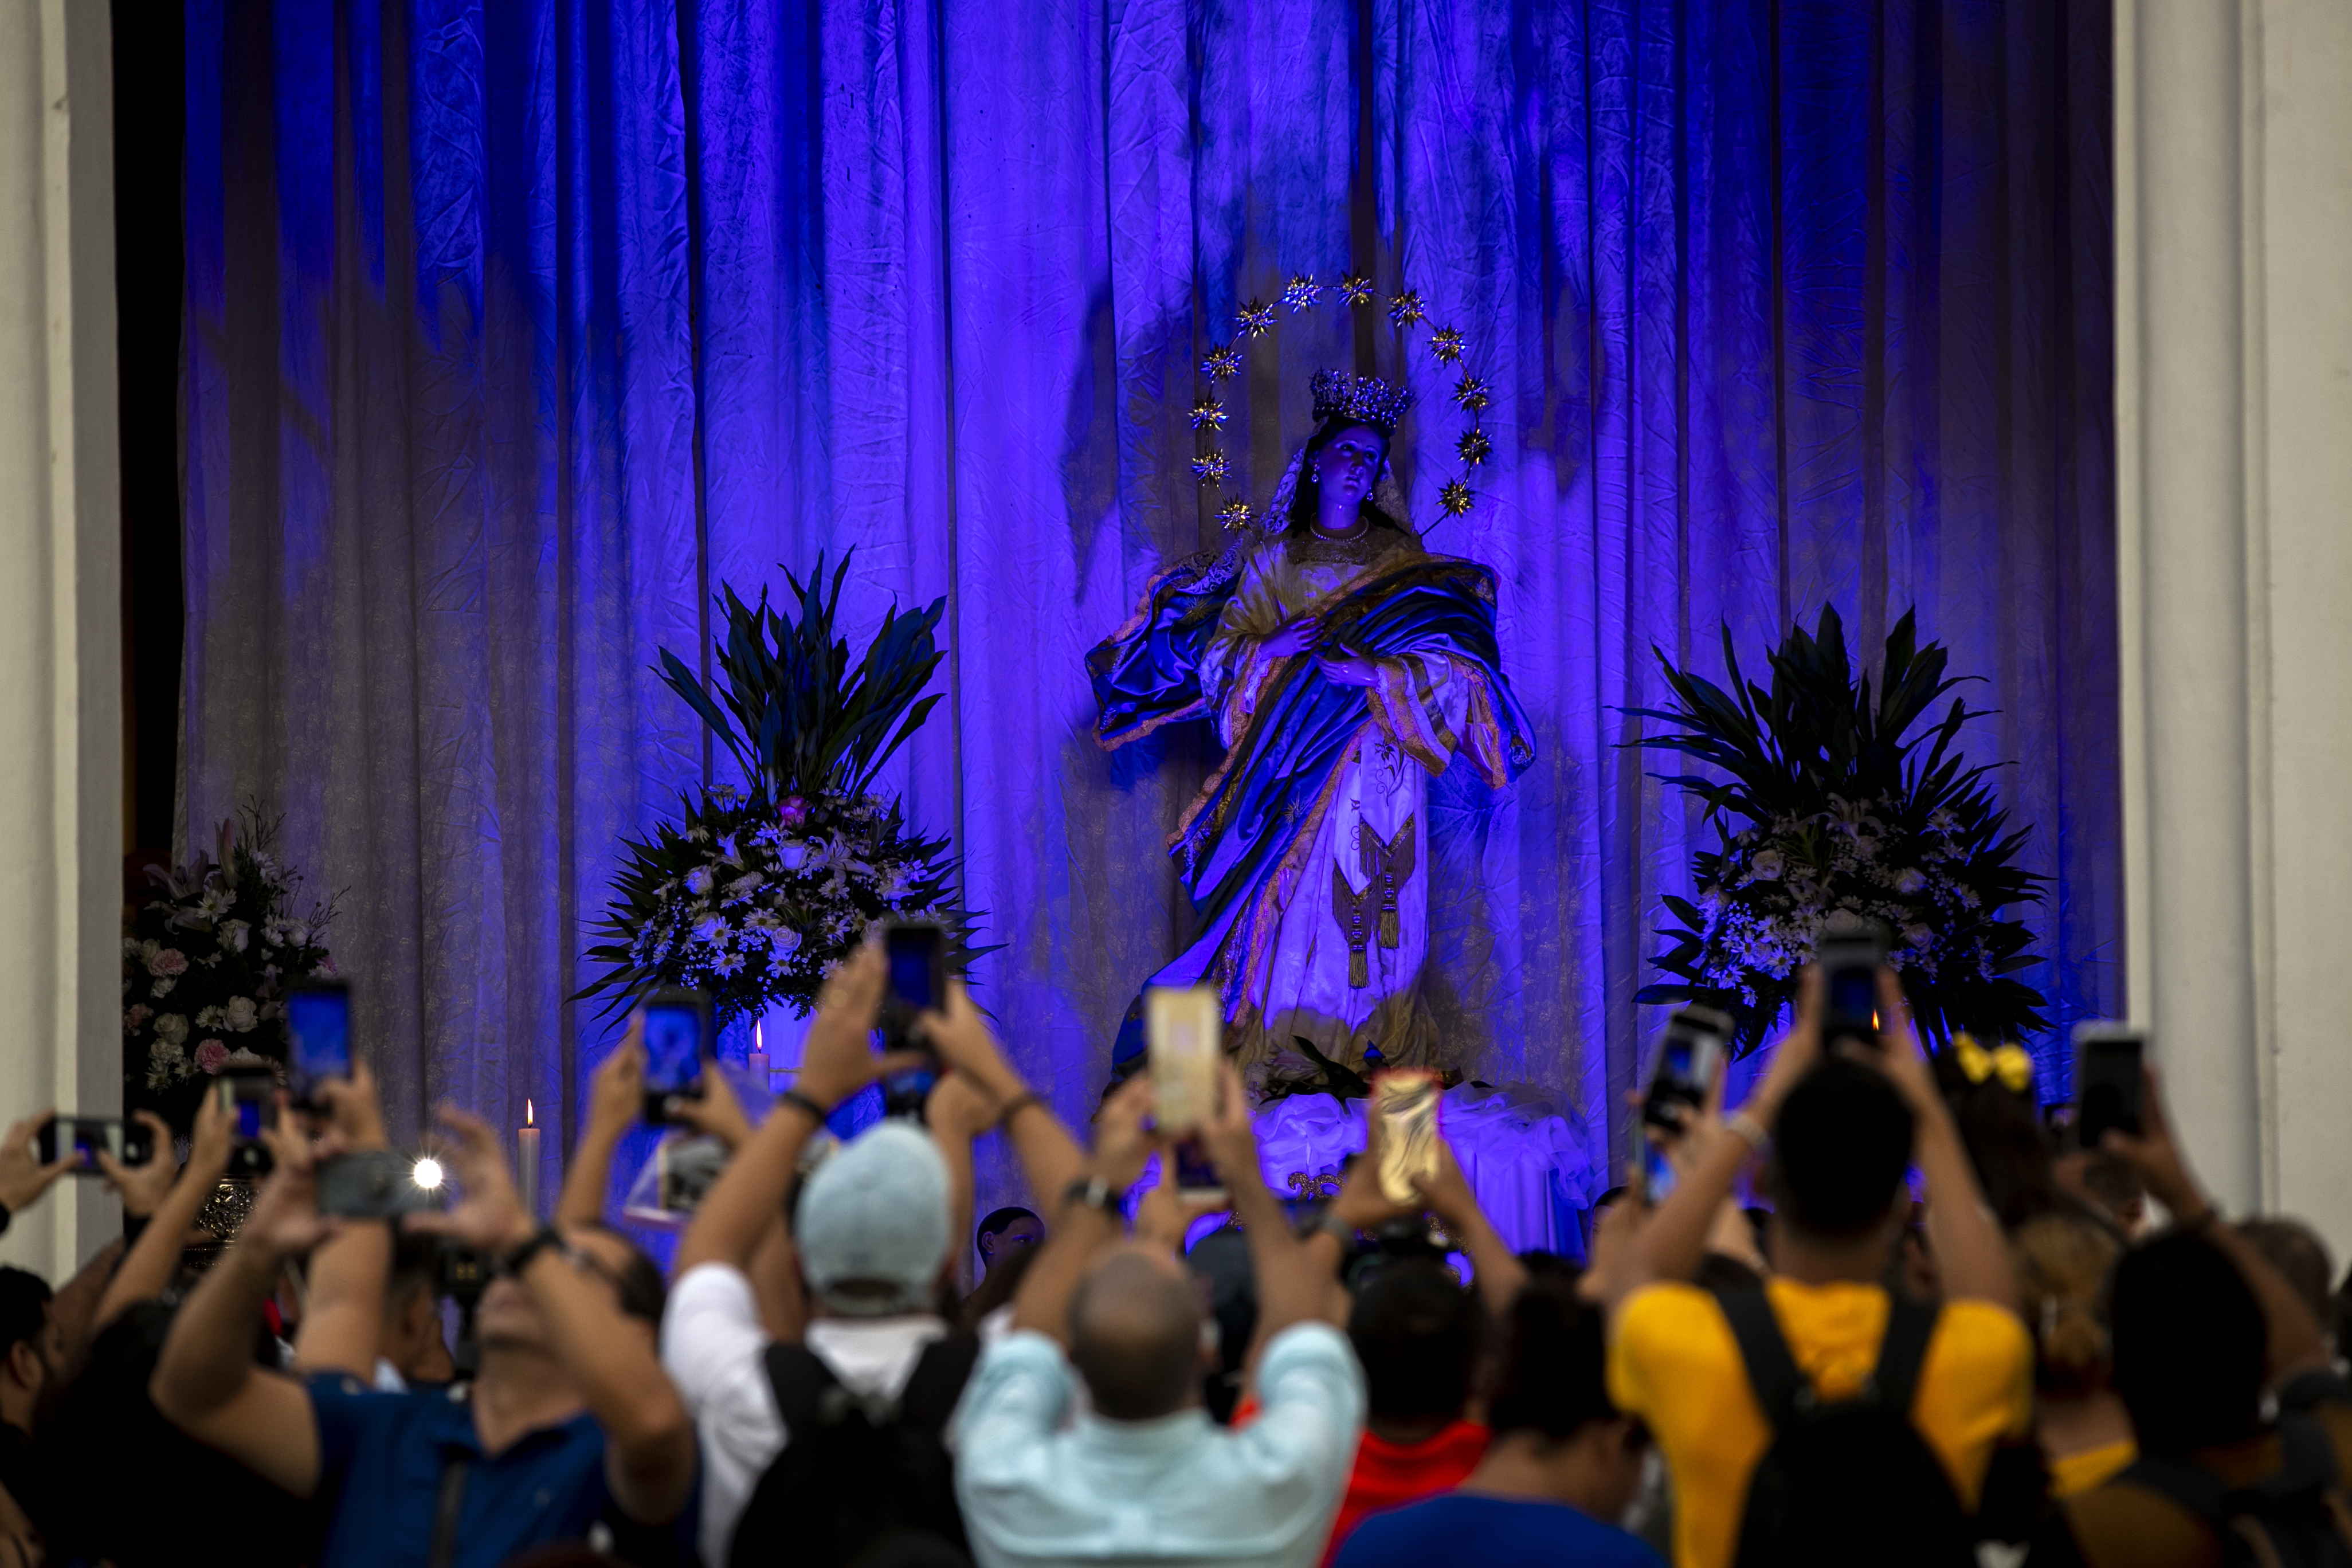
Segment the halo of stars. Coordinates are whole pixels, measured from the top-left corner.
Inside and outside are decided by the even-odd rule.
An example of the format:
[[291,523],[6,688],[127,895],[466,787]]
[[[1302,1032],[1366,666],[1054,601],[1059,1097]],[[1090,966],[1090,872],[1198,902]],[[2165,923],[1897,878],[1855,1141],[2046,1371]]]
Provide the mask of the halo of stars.
[[[1370,276],[1346,273],[1335,283],[1326,284],[1308,273],[1291,274],[1275,301],[1253,298],[1235,310],[1235,337],[1213,344],[1198,366],[1208,384],[1188,413],[1191,426],[1205,442],[1190,461],[1192,472],[1204,490],[1221,489],[1233,470],[1219,443],[1231,415],[1215,392],[1216,384],[1240,375],[1246,344],[1276,331],[1282,309],[1297,317],[1329,301],[1344,310],[1381,306]],[[1463,470],[1440,487],[1437,503],[1445,518],[1463,516],[1474,509],[1477,496],[1467,479],[1494,455],[1494,446],[1480,419],[1493,401],[1491,386],[1468,367],[1469,346],[1463,331],[1453,326],[1430,329],[1427,304],[1421,293],[1401,286],[1384,303],[1389,322],[1410,343],[1426,331],[1425,347],[1438,364],[1461,367],[1450,395],[1466,421],[1453,448]],[[1217,505],[1217,515],[1224,529],[1246,528],[1256,515],[1248,500],[1236,495]]]

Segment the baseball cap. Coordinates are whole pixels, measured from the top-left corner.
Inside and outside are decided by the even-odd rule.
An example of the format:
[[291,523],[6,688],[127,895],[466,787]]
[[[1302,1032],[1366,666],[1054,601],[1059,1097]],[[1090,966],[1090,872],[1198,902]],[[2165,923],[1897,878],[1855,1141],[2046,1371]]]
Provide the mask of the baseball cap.
[[[842,1146],[807,1179],[800,1199],[794,1235],[804,1276],[830,1310],[843,1314],[876,1316],[928,1310],[949,1251],[949,1180],[944,1163],[930,1137],[907,1121],[891,1120],[877,1124]],[[860,1286],[855,1292],[835,1294],[842,1286]]]

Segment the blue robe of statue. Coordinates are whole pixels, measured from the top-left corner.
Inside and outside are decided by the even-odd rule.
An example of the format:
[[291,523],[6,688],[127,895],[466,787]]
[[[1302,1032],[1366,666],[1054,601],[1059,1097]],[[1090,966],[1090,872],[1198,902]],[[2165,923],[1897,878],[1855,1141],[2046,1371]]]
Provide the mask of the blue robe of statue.
[[[1410,532],[1377,524],[1344,540],[1297,529],[1213,563],[1191,562],[1152,580],[1136,616],[1088,656],[1099,706],[1098,742],[1113,749],[1174,721],[1211,719],[1227,753],[1185,815],[1171,847],[1203,922],[1197,940],[1150,980],[1152,985],[1215,984],[1224,997],[1227,1047],[1255,1077],[1297,1037],[1350,1067],[1372,1046],[1393,1066],[1429,1061],[1435,1043],[1417,983],[1427,945],[1427,784],[1460,754],[1496,788],[1519,774],[1535,756],[1527,722],[1498,666],[1493,573],[1474,562],[1425,553]],[[1324,647],[1345,647],[1373,660],[1378,679],[1367,689],[1327,679],[1312,656],[1274,657],[1262,645],[1282,624],[1306,615],[1320,622]],[[1131,1009],[1116,1053],[1123,1060],[1142,1047],[1139,1009]]]

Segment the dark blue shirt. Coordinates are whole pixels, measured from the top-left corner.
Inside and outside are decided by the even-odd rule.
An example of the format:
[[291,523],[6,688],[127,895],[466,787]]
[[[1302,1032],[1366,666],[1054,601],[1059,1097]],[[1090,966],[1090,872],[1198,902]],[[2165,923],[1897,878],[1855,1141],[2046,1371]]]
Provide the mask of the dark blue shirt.
[[1348,1539],[1332,1568],[1487,1568],[1494,1564],[1559,1565],[1568,1568],[1664,1568],[1660,1557],[1642,1541],[1567,1505],[1455,1492],[1368,1518]]
[[494,1568],[530,1548],[550,1542],[584,1540],[600,1522],[617,1531],[633,1562],[691,1561],[696,1503],[691,1498],[674,1523],[656,1528],[631,1526],[605,1483],[605,1435],[589,1414],[527,1433],[493,1458],[482,1451],[463,1385],[399,1394],[378,1392],[345,1374],[320,1373],[307,1380],[318,1430],[321,1468],[318,1493],[330,1520],[315,1568],[424,1563],[430,1556],[445,1470],[454,1458],[467,1468],[450,1568]]

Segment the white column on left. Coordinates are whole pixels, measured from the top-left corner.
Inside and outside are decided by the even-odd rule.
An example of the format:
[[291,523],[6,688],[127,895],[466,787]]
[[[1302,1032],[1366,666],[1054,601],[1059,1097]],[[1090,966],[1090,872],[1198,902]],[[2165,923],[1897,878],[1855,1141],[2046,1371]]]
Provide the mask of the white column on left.
[[[86,0],[0,0],[0,1122],[44,1107],[110,1114],[121,1108],[119,957],[122,817],[119,494],[109,6]],[[69,1180],[9,1228],[0,1256],[61,1283],[120,1223],[116,1204],[90,1181]]]

